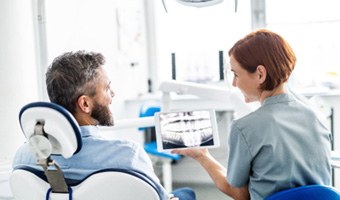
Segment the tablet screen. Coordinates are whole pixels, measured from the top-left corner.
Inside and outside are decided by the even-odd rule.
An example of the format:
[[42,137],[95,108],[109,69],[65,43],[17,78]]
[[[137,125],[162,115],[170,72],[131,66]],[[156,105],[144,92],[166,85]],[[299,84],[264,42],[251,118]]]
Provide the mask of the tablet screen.
[[173,149],[199,147],[205,148],[218,147],[219,143],[215,111],[212,109],[207,110],[192,110],[182,111],[160,112],[155,114],[155,119],[156,135],[157,145],[158,151],[164,151]]

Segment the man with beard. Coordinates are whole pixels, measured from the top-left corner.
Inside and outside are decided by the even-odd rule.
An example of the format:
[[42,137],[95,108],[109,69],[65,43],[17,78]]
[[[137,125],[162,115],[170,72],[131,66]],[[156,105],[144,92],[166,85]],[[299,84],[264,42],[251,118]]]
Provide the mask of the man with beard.
[[[77,180],[81,180],[94,172],[102,169],[115,168],[119,168],[133,170],[140,172],[152,180],[156,184],[162,200],[170,198],[167,191],[162,187],[157,177],[154,173],[151,161],[142,147],[138,144],[130,141],[122,140],[106,140],[101,137],[99,126],[114,126],[113,117],[109,107],[115,94],[110,87],[111,83],[103,67],[105,60],[104,56],[100,53],[81,51],[76,52],[68,52],[56,58],[49,67],[46,74],[46,79],[47,91],[51,102],[61,105],[73,114],[81,129],[82,145],[82,149],[76,154],[67,160],[61,156],[51,156],[58,163],[64,172],[65,178]],[[33,167],[42,171],[42,168],[36,164],[36,158],[30,151],[28,144],[24,144],[17,152],[13,162],[13,169],[22,165]],[[195,193],[189,188],[182,188],[171,192],[182,200],[188,200],[195,199]]]

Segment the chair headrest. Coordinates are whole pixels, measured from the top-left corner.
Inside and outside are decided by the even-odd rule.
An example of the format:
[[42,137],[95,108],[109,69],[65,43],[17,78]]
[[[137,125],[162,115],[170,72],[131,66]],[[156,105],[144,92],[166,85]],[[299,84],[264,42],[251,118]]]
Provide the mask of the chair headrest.
[[[35,142],[34,149],[36,154],[42,153],[50,155],[51,154],[61,154],[63,157],[68,158],[77,153],[81,149],[82,145],[80,130],[79,126],[77,122],[71,113],[61,106],[54,103],[46,102],[35,102],[25,105],[20,111],[19,116],[19,120],[21,128],[26,138],[31,142]],[[47,139],[42,137],[33,137],[35,129],[37,122],[43,122],[43,129],[47,136]]]

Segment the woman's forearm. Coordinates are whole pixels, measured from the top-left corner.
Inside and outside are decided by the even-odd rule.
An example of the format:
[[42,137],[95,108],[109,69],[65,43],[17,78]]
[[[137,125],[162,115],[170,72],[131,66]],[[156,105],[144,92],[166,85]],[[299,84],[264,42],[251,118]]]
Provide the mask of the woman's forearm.
[[247,186],[241,188],[237,188],[230,185],[227,180],[226,175],[226,168],[219,163],[216,159],[212,157],[210,153],[208,153],[203,156],[196,158],[196,159],[200,164],[207,172],[211,178],[218,189],[227,195],[231,197],[236,200],[250,200],[248,188]]
[[224,193],[228,195],[228,184],[226,178],[226,168],[221,165],[216,159],[211,156],[212,155],[208,153],[196,159],[200,164],[207,172],[211,178],[214,182],[214,183],[217,187],[220,190]]

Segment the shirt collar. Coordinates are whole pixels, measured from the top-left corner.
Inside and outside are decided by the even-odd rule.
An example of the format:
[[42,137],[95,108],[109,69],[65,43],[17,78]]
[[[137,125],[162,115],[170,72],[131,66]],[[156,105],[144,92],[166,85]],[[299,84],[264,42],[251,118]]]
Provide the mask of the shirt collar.
[[98,136],[100,135],[100,131],[99,127],[91,125],[86,125],[88,126],[80,126],[81,132],[81,136],[83,137],[94,136]]
[[263,101],[262,106],[273,104],[280,103],[288,102],[292,101],[296,101],[295,100],[290,94],[286,93],[282,94],[280,94],[273,96],[268,97]]

